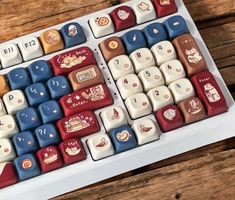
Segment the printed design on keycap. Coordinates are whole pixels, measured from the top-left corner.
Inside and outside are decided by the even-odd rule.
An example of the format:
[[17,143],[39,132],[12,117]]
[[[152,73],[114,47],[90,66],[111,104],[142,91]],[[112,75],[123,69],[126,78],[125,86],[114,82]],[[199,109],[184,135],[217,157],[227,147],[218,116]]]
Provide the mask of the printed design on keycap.
[[47,41],[49,44],[53,44],[57,43],[60,39],[59,40],[58,34],[53,31],[49,31],[51,32],[48,32],[47,37]]
[[123,131],[118,133],[116,136],[119,141],[124,142],[128,141],[130,137],[132,137],[127,130],[125,130]]
[[98,23],[98,25],[103,26],[105,26],[109,24],[109,19],[106,17],[97,17],[96,19],[96,23]]
[[73,156],[78,155],[81,151],[82,150],[79,145],[77,141],[78,140],[75,140],[71,141],[65,144],[65,151],[68,155]]
[[147,133],[151,130],[152,130],[153,127],[147,127],[143,124],[141,124],[140,127],[141,134],[142,132],[143,134]]
[[197,101],[194,99],[192,99],[192,101],[191,99],[187,105],[188,105],[188,108],[186,107],[188,113],[194,115],[202,111],[202,108],[199,101]]
[[201,61],[202,60],[202,56],[200,54],[197,50],[198,49],[193,48],[189,50],[187,48],[185,52],[188,57],[188,61],[191,63],[197,63]]
[[58,156],[57,152],[55,151],[56,150],[50,147],[47,148],[44,148],[46,149],[42,152],[43,160],[44,163],[48,164],[52,163],[57,160]]
[[26,169],[30,169],[32,167],[33,163],[34,162],[30,159],[24,159],[22,162],[22,168],[26,170]]
[[75,37],[78,33],[77,27],[74,25],[70,25],[68,28],[68,35],[72,37]]
[[129,13],[124,10],[119,10],[117,13],[118,17],[122,20],[125,20],[129,17],[130,13]]
[[170,5],[170,0],[159,0],[161,5],[163,6],[168,5]]
[[100,147],[100,148],[104,147],[109,144],[105,137],[102,137],[100,141],[96,146],[96,147]]
[[204,85],[204,91],[207,97],[210,102],[216,102],[220,100],[221,98],[217,90],[216,89],[212,84],[208,83]]
[[176,115],[176,110],[172,109],[167,109],[169,110],[164,111],[163,116],[167,119],[171,121],[173,120]]

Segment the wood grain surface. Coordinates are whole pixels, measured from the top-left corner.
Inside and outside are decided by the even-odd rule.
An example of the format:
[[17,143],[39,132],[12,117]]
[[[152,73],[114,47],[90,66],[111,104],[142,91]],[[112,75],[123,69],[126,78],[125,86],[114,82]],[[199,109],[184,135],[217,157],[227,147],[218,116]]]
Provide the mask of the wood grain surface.
[[[231,200],[235,199],[235,137],[227,140],[203,147],[153,164],[118,176],[102,182],[61,196],[56,198],[57,200],[68,199],[131,199],[135,200],[142,199],[151,200],[184,199],[208,200],[206,199]],[[113,0],[41,0],[37,1],[31,0],[0,0],[0,43],[30,33],[95,11],[100,10],[121,2]],[[197,25],[201,34],[225,81],[234,97],[235,97],[235,1],[223,0],[184,0],[185,3]]]

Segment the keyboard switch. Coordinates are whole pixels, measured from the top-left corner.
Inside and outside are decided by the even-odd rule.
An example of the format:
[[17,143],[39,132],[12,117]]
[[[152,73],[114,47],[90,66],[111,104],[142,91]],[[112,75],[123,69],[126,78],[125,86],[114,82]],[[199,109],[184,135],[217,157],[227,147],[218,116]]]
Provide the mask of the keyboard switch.
[[0,189],[8,186],[11,185],[15,184],[17,181],[17,175],[15,171],[14,166],[12,163],[8,162],[3,162],[5,163],[0,163]]
[[2,138],[1,140],[0,138],[0,163],[11,161],[15,159],[16,155],[12,144],[10,139],[6,138]]
[[0,116],[0,138],[10,138],[14,135],[18,133],[19,131],[17,124],[14,117],[11,115],[2,115],[4,116]]

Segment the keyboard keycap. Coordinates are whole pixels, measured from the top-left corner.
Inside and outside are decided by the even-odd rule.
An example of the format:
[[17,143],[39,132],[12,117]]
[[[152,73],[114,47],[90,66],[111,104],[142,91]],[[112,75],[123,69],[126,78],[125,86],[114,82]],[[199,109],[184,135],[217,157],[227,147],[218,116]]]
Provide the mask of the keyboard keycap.
[[173,43],[178,53],[179,58],[182,63],[183,64],[188,75],[191,76],[202,71],[207,70],[207,65],[205,60],[196,42],[193,37],[189,34],[184,34],[180,36],[179,36],[173,40]]
[[82,89],[70,94],[65,96],[60,99],[60,103],[63,109],[65,116],[71,115],[85,110],[95,110],[111,105],[113,102],[113,100],[109,90],[107,86],[103,84],[98,85],[94,86],[88,88]]
[[99,131],[100,129],[100,127],[96,118],[95,114],[91,111],[83,111],[73,115],[69,116],[62,119],[57,122],[57,127],[60,133],[62,139],[64,140],[76,137],[83,137]]
[[221,90],[220,89],[215,79],[212,74],[208,71],[204,71],[195,75],[191,78],[191,80],[194,86],[198,96],[201,100],[206,108],[207,114],[210,117],[227,111],[227,106],[226,101]]
[[10,87],[9,89],[8,83],[3,75],[0,75],[0,97],[1,97],[7,93],[8,91],[9,93]]
[[6,111],[5,107],[1,98],[0,99],[0,116],[8,114],[6,112]]
[[166,16],[174,13],[177,12],[177,7],[175,3],[175,0],[153,0],[153,3],[157,13],[157,16],[160,17]]
[[87,140],[87,144],[89,148],[91,155],[94,160],[99,160],[106,157],[107,157],[115,154],[114,149],[111,141],[108,135],[103,133],[102,134],[96,135],[95,135],[91,137]]
[[15,151],[12,144],[10,139],[6,138],[2,138],[1,140],[0,138],[0,163],[11,161],[16,157]]
[[54,56],[51,60],[50,58],[50,63],[54,71],[55,75],[67,75],[71,72],[77,69],[90,65],[96,64],[96,60],[91,49],[88,47],[79,47],[81,48],[74,49],[66,52],[59,55]]
[[84,33],[83,29],[78,23],[74,22],[70,23],[69,23],[63,26],[60,31],[63,37],[65,46],[67,48],[84,43],[86,42],[86,37]]
[[64,49],[64,44],[62,39],[58,30],[54,29],[50,29],[52,30],[48,30],[42,33],[39,38],[40,38],[41,43],[43,47],[45,54],[49,54],[60,50]]
[[18,133],[19,131],[17,124],[14,117],[11,115],[2,115],[4,116],[0,116],[0,138],[10,138],[14,135]]
[[14,184],[17,183],[17,177],[14,167],[14,165],[8,162],[4,162],[6,163],[0,163],[0,189]]
[[43,51],[42,49],[39,41],[38,38],[31,36],[21,40],[18,44],[19,47],[24,60],[24,61],[28,61],[33,59],[36,58],[43,56]]

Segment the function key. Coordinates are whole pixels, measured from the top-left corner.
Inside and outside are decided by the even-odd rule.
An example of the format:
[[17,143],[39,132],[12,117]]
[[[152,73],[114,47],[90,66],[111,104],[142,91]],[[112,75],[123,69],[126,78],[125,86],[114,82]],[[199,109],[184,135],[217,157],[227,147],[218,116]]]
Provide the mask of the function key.
[[0,116],[8,114],[6,112],[6,111],[5,107],[1,98],[0,99]]
[[40,40],[44,50],[45,54],[49,54],[60,50],[64,49],[64,44],[60,34],[58,30],[54,29],[53,29],[43,32],[40,36]]
[[103,36],[108,35],[115,32],[114,27],[112,20],[108,14],[103,14],[89,20],[89,22],[91,29],[93,33],[96,38],[99,38]]
[[60,31],[62,34],[64,41],[65,47],[67,48],[81,44],[86,42],[86,37],[84,33],[83,29],[78,23],[74,22],[67,24],[62,27]]
[[15,169],[13,164],[8,162],[4,162],[6,163],[0,163],[0,189],[16,183],[18,179],[16,174]]
[[7,92],[9,92],[10,89],[8,83],[6,79],[3,75],[0,75],[0,97],[4,96]]
[[177,7],[175,3],[175,0],[153,0],[153,3],[155,7],[157,14],[158,17],[162,17],[177,12]]
[[42,49],[39,41],[38,38],[32,36],[21,40],[18,44],[19,47],[24,60],[25,61],[31,60],[35,58],[37,58],[43,56],[43,51]]
[[15,151],[10,139],[6,138],[2,138],[1,140],[0,138],[0,163],[6,162],[14,160],[16,156]]
[[189,34],[184,34],[180,36],[179,36],[173,40],[173,43],[178,53],[179,58],[182,63],[184,66],[188,75],[191,76],[207,69],[207,65],[205,60],[196,42],[193,37]]
[[133,12],[131,8],[127,6],[121,6],[113,10],[110,14],[110,15],[113,20],[115,26],[115,30],[118,31],[119,31],[135,26],[135,17]]
[[14,135],[18,133],[19,131],[17,124],[14,117],[11,115],[2,115],[4,116],[0,116],[0,138],[10,138]]

